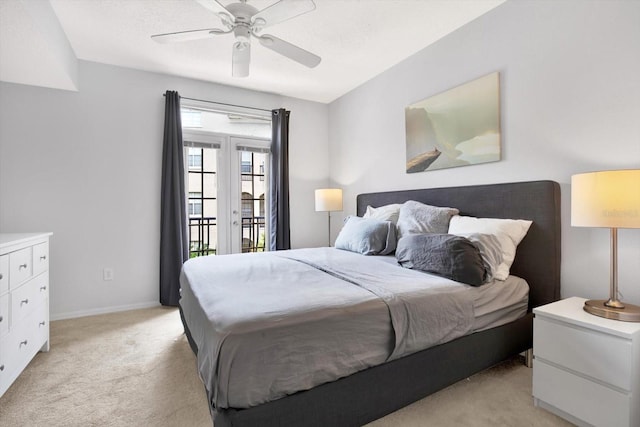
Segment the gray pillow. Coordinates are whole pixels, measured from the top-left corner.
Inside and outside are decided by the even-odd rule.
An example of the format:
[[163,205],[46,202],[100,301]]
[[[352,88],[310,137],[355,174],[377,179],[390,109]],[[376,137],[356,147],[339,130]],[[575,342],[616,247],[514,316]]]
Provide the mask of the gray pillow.
[[484,283],[486,273],[483,261],[478,249],[473,243],[464,237],[445,234],[411,234],[403,237],[397,242],[396,257],[399,263],[404,267],[438,275],[452,280],[474,286],[479,286]]
[[364,218],[353,216],[349,216],[345,221],[344,225],[335,242],[336,249],[342,249],[367,255],[387,255],[395,251],[397,238],[395,225],[390,221],[382,221],[371,218]]
[[409,234],[439,233],[444,234],[448,232],[449,224],[451,217],[458,214],[459,210],[455,208],[430,206],[416,201],[407,201],[401,206],[397,225],[399,238]]

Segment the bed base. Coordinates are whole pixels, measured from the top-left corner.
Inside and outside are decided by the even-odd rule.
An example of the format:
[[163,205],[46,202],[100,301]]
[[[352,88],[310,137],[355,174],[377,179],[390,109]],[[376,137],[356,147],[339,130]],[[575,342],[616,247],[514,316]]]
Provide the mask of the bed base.
[[[248,409],[226,409],[213,411],[215,427],[281,426],[294,426],[317,427],[333,426],[338,427],[359,426],[380,418],[519,353],[531,348],[533,315],[529,312],[526,316],[508,324],[462,337],[448,343],[436,346],[390,362],[370,368],[332,382]],[[185,332],[192,350],[197,354],[197,349],[185,324]]]

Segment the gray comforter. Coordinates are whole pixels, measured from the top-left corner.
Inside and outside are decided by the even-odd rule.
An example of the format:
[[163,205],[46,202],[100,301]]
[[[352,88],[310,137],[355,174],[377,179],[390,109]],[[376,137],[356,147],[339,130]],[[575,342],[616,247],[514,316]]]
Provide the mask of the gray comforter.
[[349,375],[360,370],[454,339],[472,331],[474,308],[472,287],[434,276],[402,268],[377,259],[331,248],[316,248],[266,253],[201,257],[186,262],[181,275],[182,296],[180,302],[187,325],[198,348],[198,369],[213,408],[246,408]]

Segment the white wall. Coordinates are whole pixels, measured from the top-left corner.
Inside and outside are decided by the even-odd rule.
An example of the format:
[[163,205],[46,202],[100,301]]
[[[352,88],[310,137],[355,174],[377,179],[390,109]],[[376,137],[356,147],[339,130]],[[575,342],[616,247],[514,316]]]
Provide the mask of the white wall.
[[[333,183],[345,189],[345,215],[355,213],[355,196],[362,192],[548,179],[560,182],[562,194],[562,295],[605,298],[609,291],[609,230],[570,227],[570,176],[575,173],[606,169],[640,168],[640,2],[563,0],[551,2],[510,0],[329,105],[330,176]],[[501,162],[411,174],[405,174],[404,108],[408,105],[494,71],[499,71],[501,83],[502,157]],[[640,305],[640,230],[619,230],[619,281],[624,300]],[[334,236],[340,225],[335,221]]]
[[[53,319],[155,305],[158,299],[159,218],[161,165],[165,90],[176,90],[183,96],[268,109],[283,107],[291,110],[290,135],[291,225],[292,247],[321,246],[326,234],[326,218],[313,210],[313,190],[328,184],[327,105],[176,77],[80,61],[79,93],[0,82],[0,232],[52,231],[51,252],[51,314]],[[115,279],[110,282],[101,280],[103,267],[113,267]]]

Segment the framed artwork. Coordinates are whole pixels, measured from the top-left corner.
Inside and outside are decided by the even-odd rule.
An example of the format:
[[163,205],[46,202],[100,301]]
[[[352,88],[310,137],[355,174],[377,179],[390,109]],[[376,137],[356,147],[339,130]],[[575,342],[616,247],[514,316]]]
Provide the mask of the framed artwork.
[[501,157],[501,145],[499,93],[499,73],[495,72],[415,103],[405,108],[406,144],[406,173],[412,173],[499,161]]

